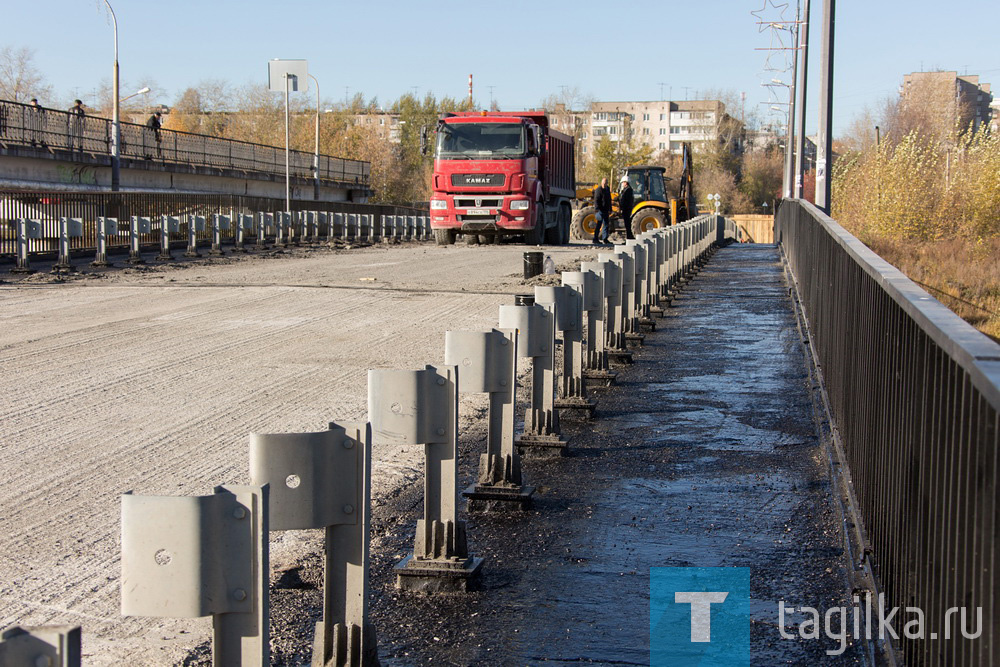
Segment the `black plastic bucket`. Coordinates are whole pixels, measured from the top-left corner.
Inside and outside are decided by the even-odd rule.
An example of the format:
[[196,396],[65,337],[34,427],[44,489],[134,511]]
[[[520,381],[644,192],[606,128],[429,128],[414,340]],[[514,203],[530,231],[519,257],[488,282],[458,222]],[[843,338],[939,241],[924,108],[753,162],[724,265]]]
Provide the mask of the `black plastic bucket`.
[[543,270],[544,253],[539,251],[531,251],[523,253],[524,269],[524,278],[530,278],[541,274]]

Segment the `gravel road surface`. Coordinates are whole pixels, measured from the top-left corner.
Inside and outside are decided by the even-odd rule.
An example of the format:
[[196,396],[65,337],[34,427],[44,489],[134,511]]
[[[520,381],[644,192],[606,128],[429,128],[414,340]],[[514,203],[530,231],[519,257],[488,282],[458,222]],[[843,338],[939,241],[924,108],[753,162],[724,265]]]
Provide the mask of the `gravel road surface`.
[[[206,495],[217,485],[248,483],[248,434],[325,430],[329,421],[365,419],[368,368],[417,368],[442,361],[445,330],[495,327],[500,303],[511,303],[511,294],[531,291],[521,278],[523,245],[439,248],[425,243],[336,250],[325,249],[195,260],[128,268],[119,256],[117,269],[96,271],[79,262],[85,273],[61,282],[43,270],[27,277],[0,272],[0,375],[5,390],[0,413],[0,625],[82,624],[84,661],[88,665],[161,665],[181,662],[210,637],[210,620],[121,618],[119,611],[120,494],[128,490],[147,495]],[[373,497],[378,500],[421,479],[422,449],[376,448],[373,469]],[[320,546],[319,535],[306,531],[273,535],[272,564],[276,570]],[[588,246],[546,249],[559,264],[575,268],[593,254]],[[483,405],[463,412],[466,426],[484,414]]]

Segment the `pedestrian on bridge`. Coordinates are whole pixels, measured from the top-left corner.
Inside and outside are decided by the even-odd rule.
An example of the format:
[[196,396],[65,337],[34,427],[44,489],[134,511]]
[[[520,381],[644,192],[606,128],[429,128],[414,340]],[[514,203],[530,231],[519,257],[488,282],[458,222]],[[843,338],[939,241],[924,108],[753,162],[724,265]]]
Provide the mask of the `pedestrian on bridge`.
[[30,142],[31,146],[40,146],[45,147],[46,145],[43,135],[43,130],[45,123],[45,109],[39,103],[37,98],[32,98],[28,111],[27,122],[29,132]]
[[68,110],[69,114],[67,121],[68,125],[69,143],[69,148],[72,153],[78,147],[82,155],[83,149],[83,141],[85,117],[85,110],[81,99],[76,99],[73,106]]
[[[161,121],[162,111],[155,111],[149,118],[146,123],[146,134],[151,135],[153,140],[155,140],[157,156],[162,158],[161,141],[161,137],[160,130],[162,125]],[[145,159],[152,159],[151,152],[151,142],[148,136],[144,137]]]
[[594,190],[594,202],[596,210],[596,216],[597,220],[593,240],[593,244],[607,244],[610,230],[610,217],[612,205],[611,195],[607,178],[602,178],[600,186]]
[[619,203],[625,234],[627,239],[635,239],[631,225],[632,211],[634,204],[634,193],[629,182],[627,175],[623,175],[620,182],[619,199]]

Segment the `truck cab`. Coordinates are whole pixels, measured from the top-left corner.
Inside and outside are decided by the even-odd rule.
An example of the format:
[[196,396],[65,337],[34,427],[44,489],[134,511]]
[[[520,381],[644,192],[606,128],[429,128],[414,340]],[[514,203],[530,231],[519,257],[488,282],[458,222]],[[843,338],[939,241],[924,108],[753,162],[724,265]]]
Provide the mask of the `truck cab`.
[[[437,123],[434,146],[434,168],[430,206],[431,225],[439,244],[453,243],[458,232],[475,239],[496,240],[500,235],[523,234],[529,244],[539,244],[560,234],[560,176],[564,170],[565,141],[547,130],[547,123],[539,123],[538,116],[482,112],[477,113],[446,114]],[[572,183],[572,138],[569,142],[569,183]],[[568,236],[569,212],[567,199],[565,227]]]

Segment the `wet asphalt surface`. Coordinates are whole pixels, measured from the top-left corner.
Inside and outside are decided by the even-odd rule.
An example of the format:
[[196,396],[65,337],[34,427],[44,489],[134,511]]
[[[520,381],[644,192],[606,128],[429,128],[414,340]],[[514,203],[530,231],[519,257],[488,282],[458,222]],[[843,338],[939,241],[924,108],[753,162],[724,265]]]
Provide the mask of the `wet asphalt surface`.
[[[753,665],[867,664],[863,646],[850,646],[841,656],[828,656],[836,641],[782,639],[778,626],[778,600],[793,606],[849,606],[850,595],[839,509],[829,483],[828,454],[818,439],[804,351],[775,246],[734,245],[721,249],[683,289],[635,354],[635,365],[620,368],[616,386],[592,392],[600,400],[594,420],[563,421],[562,431],[571,438],[569,455],[556,460],[524,460],[525,483],[536,486],[534,509],[519,514],[466,515],[471,554],[485,558],[483,588],[475,593],[433,596],[397,592],[392,566],[411,551],[415,522],[422,512],[422,484],[414,484],[373,506],[373,550],[371,564],[371,609],[382,665],[649,665],[649,583],[651,566],[742,566],[752,568],[751,593],[755,601],[751,659]],[[275,664],[308,664],[313,624],[320,613],[321,574],[319,553],[272,578],[272,659]],[[476,472],[482,432],[462,432],[460,468],[467,484]]]

